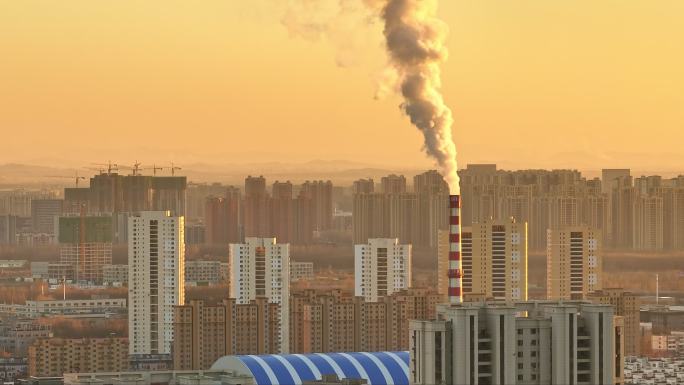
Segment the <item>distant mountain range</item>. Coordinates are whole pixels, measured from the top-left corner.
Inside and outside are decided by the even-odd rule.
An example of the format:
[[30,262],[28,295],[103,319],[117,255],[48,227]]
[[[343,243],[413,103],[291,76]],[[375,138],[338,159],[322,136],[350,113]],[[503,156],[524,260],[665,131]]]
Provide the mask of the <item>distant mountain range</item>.
[[[393,169],[386,167],[350,161],[330,161],[314,160],[309,162],[297,163],[281,163],[277,162],[234,164],[225,164],[195,163],[178,165],[183,169],[176,171],[176,175],[187,176],[190,182],[203,183],[218,182],[232,184],[242,184],[245,178],[249,175],[255,176],[262,175],[267,178],[268,182],[289,180],[293,182],[300,182],[319,179],[330,180],[339,184],[350,184],[356,179],[369,177],[378,180],[383,176],[394,173],[404,175],[408,178],[425,170],[421,169]],[[0,164],[0,185],[14,187],[24,185],[66,187],[75,186],[76,176],[90,177],[99,172],[90,168],[64,168],[38,165],[16,164],[9,164]],[[118,172],[122,174],[129,174],[133,171],[128,168],[121,168]],[[171,174],[166,168],[156,173],[161,176]],[[143,166],[142,175],[151,175],[152,171]],[[87,181],[81,180],[79,186],[88,186]]]
[[[413,176],[426,170],[428,168],[394,168],[390,166],[343,160],[314,160],[298,163],[276,162],[250,163],[227,163],[223,164],[198,162],[178,165],[183,169],[176,171],[176,175],[183,175],[188,177],[189,182],[200,183],[218,182],[228,184],[243,185],[245,177],[263,175],[269,184],[277,180],[282,181],[289,180],[295,183],[300,183],[307,180],[331,180],[336,184],[349,185],[355,180],[361,178],[372,178],[378,182],[382,176],[390,174],[404,174],[410,180]],[[12,163],[0,164],[0,187],[42,186],[47,187],[75,187],[76,175],[88,178],[99,172],[93,166],[78,168]],[[631,174],[635,176],[646,175],[659,175],[671,177],[681,173],[673,171],[664,172],[634,169]],[[600,177],[601,169],[582,169],[583,175],[589,178]],[[143,165],[142,175],[152,175],[151,165]],[[168,165],[160,165],[167,168],[157,172],[157,176],[170,175]],[[130,174],[133,170],[122,167],[118,172],[122,174]],[[81,180],[79,186],[88,186],[87,181]]]

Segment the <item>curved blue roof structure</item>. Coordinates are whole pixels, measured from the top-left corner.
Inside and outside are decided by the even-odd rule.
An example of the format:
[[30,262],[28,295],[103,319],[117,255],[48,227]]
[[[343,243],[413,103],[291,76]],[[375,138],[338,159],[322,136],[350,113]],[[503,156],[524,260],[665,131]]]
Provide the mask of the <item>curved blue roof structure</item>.
[[322,375],[336,374],[338,378],[362,378],[367,380],[369,385],[409,385],[409,354],[406,350],[398,352],[368,352],[262,355],[249,355],[227,356],[221,358],[212,365],[212,369],[230,370],[235,372],[253,377],[257,385],[301,385],[303,381],[322,379]]

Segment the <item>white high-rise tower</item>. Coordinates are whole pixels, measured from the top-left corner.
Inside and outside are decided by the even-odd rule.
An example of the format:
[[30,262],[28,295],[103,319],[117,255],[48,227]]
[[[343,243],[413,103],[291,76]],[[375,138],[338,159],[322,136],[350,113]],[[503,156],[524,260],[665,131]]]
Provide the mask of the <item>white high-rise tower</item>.
[[247,304],[259,297],[266,297],[270,303],[277,303],[280,308],[280,345],[282,354],[289,352],[289,299],[290,277],[289,266],[290,262],[289,253],[289,244],[278,244],[275,238],[259,238],[247,237],[244,244],[230,244],[229,255],[230,298],[235,298],[238,304]]
[[129,216],[128,231],[129,278],[128,292],[129,296],[129,351],[130,355],[147,354],[170,354],[173,337],[173,306],[184,305],[184,263],[185,255],[184,232],[184,217],[171,216],[170,211],[146,211]]
[[380,297],[388,296],[399,290],[411,287],[411,245],[400,245],[397,238],[376,238],[368,240],[368,244],[361,244],[355,245],[355,295],[363,297],[367,302],[377,302]]

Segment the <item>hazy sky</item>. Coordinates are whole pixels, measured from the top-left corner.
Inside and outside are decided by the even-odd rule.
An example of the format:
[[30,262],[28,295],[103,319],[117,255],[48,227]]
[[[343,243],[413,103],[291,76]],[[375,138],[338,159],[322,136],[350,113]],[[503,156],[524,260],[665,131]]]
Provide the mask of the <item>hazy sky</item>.
[[[110,1],[0,0],[0,127],[3,146],[0,162],[46,162],[141,161],[214,162],[303,161],[314,159],[345,159],[385,165],[420,166],[431,164],[421,152],[421,136],[398,110],[399,97],[374,100],[376,80],[385,61],[379,25],[352,27],[337,19],[332,38],[292,35],[283,24],[284,0],[124,0]],[[448,23],[450,57],[444,68],[444,94],[455,115],[454,131],[461,163],[491,161],[510,167],[586,167],[619,166],[666,169],[684,168],[684,0],[515,0],[441,0],[440,16]]]

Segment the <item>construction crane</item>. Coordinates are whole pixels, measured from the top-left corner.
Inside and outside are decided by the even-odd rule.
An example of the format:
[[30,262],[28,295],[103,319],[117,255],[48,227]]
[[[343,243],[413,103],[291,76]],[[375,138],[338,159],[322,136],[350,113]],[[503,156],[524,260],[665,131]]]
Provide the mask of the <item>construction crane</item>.
[[70,179],[75,180],[75,184],[78,189],[79,184],[79,180],[85,180],[86,178],[86,177],[75,175],[77,176],[57,176],[52,175],[48,176],[45,177],[54,178]]
[[153,164],[152,171],[153,169],[153,175],[157,176],[156,175],[157,170],[162,170],[165,168],[163,167],[157,167],[156,164]]
[[173,176],[175,175],[175,171],[177,170],[181,170],[183,168],[174,165],[173,161],[171,164],[170,171],[171,169],[171,175]]
[[91,163],[94,165],[98,166],[101,171],[101,173],[104,173],[105,168],[106,169],[108,174],[111,174],[113,170],[114,171],[118,171],[119,166],[117,164],[113,163],[109,160],[108,163]]
[[132,166],[118,165],[118,167],[119,167],[132,170],[133,173],[131,174],[134,176],[140,175],[140,171],[148,169],[149,168],[143,168],[139,166],[143,165],[139,162],[137,160]]

